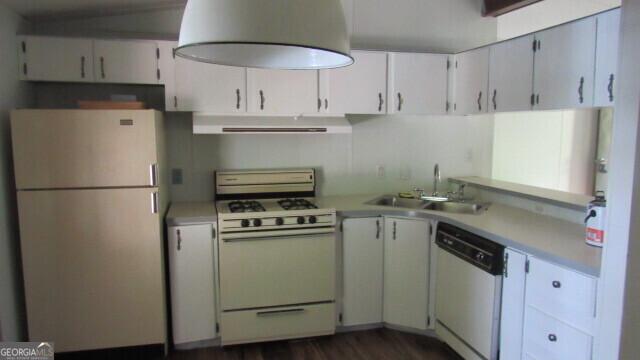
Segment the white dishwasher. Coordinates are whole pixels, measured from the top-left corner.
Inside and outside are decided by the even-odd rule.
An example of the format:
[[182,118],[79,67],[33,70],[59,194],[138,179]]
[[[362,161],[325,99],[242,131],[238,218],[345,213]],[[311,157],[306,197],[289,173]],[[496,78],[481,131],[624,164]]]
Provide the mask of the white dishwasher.
[[456,227],[441,223],[438,227],[436,242],[438,246],[437,261],[436,304],[436,333],[450,346],[467,360],[477,359],[494,360],[498,358],[500,306],[502,286],[503,257],[504,247],[498,244]]

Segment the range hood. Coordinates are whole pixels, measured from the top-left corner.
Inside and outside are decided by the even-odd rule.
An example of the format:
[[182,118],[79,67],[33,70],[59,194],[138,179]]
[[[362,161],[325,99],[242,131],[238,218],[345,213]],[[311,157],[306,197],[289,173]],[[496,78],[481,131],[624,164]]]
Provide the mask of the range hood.
[[230,116],[214,115],[202,113],[194,113],[193,118],[193,133],[196,134],[350,134],[352,131],[351,125],[345,117],[327,117],[305,116],[276,117],[266,116]]

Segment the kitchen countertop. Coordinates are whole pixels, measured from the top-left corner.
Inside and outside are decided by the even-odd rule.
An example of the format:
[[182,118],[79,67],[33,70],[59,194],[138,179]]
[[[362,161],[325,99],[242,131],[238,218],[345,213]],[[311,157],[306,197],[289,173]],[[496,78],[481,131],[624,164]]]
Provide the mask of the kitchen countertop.
[[601,255],[602,249],[590,246],[585,243],[585,231],[584,226],[544,215],[517,208],[495,203],[490,205],[488,209],[477,215],[448,213],[429,210],[416,210],[364,204],[369,201],[380,196],[380,194],[374,195],[340,196],[318,197],[317,202],[320,207],[326,207],[335,208],[339,216],[348,217],[356,217],[384,215],[436,219],[464,229],[513,249],[522,251],[545,260],[568,267],[592,276],[598,277],[600,272]]
[[[362,217],[382,215],[433,219],[451,224],[506,246],[595,277],[600,275],[601,249],[587,245],[584,240],[586,231],[582,225],[569,222],[552,217],[497,203],[491,204],[487,210],[475,215],[450,213],[428,210],[416,210],[364,204],[382,194],[317,197],[316,202],[320,207],[335,208],[339,217]],[[167,226],[175,226],[201,224],[217,222],[217,215],[214,202],[180,202],[172,204],[166,217]]]
[[176,202],[172,203],[166,216],[166,222],[168,226],[177,226],[203,224],[214,223],[217,221],[217,213],[214,202],[211,201],[207,202]]

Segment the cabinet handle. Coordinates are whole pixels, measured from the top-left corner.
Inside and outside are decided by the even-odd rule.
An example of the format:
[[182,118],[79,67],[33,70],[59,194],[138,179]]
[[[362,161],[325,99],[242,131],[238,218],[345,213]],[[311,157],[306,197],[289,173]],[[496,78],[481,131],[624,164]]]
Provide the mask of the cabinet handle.
[[400,92],[397,94],[398,98],[398,111],[401,111],[402,110],[403,102],[403,98],[401,93]]
[[380,220],[376,220],[376,239],[379,239],[381,229],[380,226]]
[[503,268],[503,276],[504,278],[508,278],[508,271],[509,253],[507,252],[504,253]]
[[553,281],[552,284],[553,287],[557,289],[557,288],[561,288],[561,282],[559,281]]
[[322,107],[322,100],[319,98],[318,97],[317,104],[318,111],[320,111]]
[[81,77],[84,78],[85,78],[85,60],[86,60],[85,56],[81,56]]
[[608,86],[607,88],[609,96],[609,101],[612,102],[614,101],[613,89],[614,79],[614,74],[610,74]]
[[536,105],[539,105],[540,99],[540,94],[537,94],[536,97]]
[[27,63],[25,63],[27,62],[23,63],[23,74],[26,75],[27,75],[28,72],[27,67]]
[[382,109],[384,102],[382,93],[377,94],[379,95],[379,102],[378,111],[381,112],[382,110]]
[[584,100],[583,93],[584,81],[584,77],[581,77],[580,80],[578,90],[579,98],[579,102],[582,104]]
[[556,342],[557,340],[557,336],[554,334],[549,334],[548,337],[549,341],[552,342]]
[[494,110],[497,110],[497,89],[494,89],[492,100]]
[[241,100],[240,89],[236,89],[236,109],[240,109]]
[[177,237],[177,251],[180,251],[181,249],[182,238],[181,237],[181,232],[178,228],[176,231]]
[[104,57],[100,57],[101,74],[101,76],[104,80],[105,76],[105,70],[104,61]]
[[480,91],[478,97],[477,102],[478,106],[478,110],[481,111],[482,111],[481,101],[482,99],[482,91]]
[[397,224],[394,220],[393,224],[393,228],[392,235],[393,240],[396,240],[397,230]]
[[325,98],[324,101],[324,106],[325,110],[328,110],[329,103],[327,98]]
[[260,109],[264,111],[265,99],[266,101],[263,90],[261,90],[259,91],[260,99]]

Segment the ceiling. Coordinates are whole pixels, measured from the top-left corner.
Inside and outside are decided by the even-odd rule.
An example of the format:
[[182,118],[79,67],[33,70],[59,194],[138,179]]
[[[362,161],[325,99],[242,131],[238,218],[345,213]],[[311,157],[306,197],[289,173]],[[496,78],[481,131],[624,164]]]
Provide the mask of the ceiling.
[[76,17],[95,16],[114,15],[133,12],[153,10],[182,6],[186,5],[187,0],[0,0],[0,3],[4,4],[19,14],[28,19],[35,20],[59,20],[65,18]]

